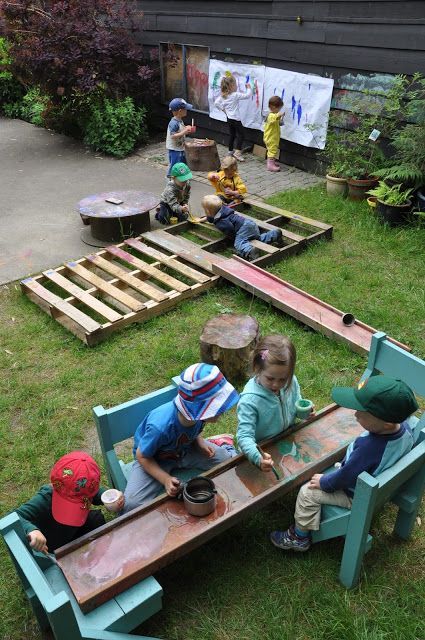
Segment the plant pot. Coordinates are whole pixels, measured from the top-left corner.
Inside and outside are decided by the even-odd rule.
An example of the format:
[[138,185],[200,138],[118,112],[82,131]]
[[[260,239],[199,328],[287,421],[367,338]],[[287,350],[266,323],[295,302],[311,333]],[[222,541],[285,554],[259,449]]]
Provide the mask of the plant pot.
[[348,198],[351,200],[362,200],[367,198],[367,191],[377,185],[378,181],[376,178],[360,179],[348,178],[347,180],[348,190]]
[[334,176],[327,174],[326,177],[327,182],[326,183],[327,195],[337,196],[336,195],[345,197],[347,193],[347,182],[346,178],[342,178]]
[[416,196],[417,194],[417,198],[418,210],[422,212],[425,212],[425,187],[423,188],[418,190]]
[[410,200],[402,205],[388,205],[378,199],[376,209],[377,216],[380,221],[387,224],[392,227],[403,225],[408,221],[408,215],[410,212],[412,207],[412,203]]
[[371,207],[372,209],[376,208],[377,202],[377,198],[374,196],[370,196],[367,198],[367,202],[370,208]]

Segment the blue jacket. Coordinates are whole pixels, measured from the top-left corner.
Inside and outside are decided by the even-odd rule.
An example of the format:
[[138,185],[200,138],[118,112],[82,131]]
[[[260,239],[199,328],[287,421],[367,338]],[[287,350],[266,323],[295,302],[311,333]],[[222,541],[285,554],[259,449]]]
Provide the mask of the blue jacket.
[[266,438],[279,434],[294,423],[296,415],[295,403],[301,398],[300,388],[296,377],[294,375],[289,389],[281,389],[279,396],[257,383],[255,377],[250,379],[245,386],[240,398],[237,409],[238,417],[237,440],[239,448],[253,464],[259,465],[261,461],[261,456],[256,448],[256,443]]
[[381,472],[395,464],[400,458],[413,448],[413,436],[409,424],[405,421],[400,426],[399,431],[391,435],[377,434],[366,431],[359,436],[349,446],[341,466],[337,471],[321,476],[320,486],[323,491],[332,492],[342,489],[352,498],[358,476],[364,471],[375,477]]
[[246,221],[244,217],[234,212],[233,209],[225,205],[224,204],[214,216],[207,216],[207,220],[212,223],[223,233],[228,237],[234,239],[239,230]]

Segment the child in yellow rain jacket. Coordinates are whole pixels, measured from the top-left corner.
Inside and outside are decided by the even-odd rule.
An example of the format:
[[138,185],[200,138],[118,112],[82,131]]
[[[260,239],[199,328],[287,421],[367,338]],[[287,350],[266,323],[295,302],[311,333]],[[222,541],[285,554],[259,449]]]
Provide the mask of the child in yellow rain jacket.
[[280,128],[283,122],[284,112],[282,111],[283,103],[282,99],[278,96],[272,96],[269,100],[268,106],[270,112],[266,118],[263,139],[267,149],[267,170],[274,172],[280,171],[280,167],[277,159],[279,154],[280,132]]
[[208,175],[208,179],[215,188],[216,194],[225,204],[229,204],[235,201],[240,201],[247,192],[247,189],[238,173],[238,169],[237,160],[232,156],[226,156],[222,161],[220,170],[217,172],[210,172]]

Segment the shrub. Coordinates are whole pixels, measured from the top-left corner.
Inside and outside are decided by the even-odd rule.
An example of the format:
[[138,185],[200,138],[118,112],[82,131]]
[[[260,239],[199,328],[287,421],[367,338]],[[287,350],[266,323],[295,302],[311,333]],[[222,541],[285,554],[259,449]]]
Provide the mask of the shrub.
[[25,92],[25,89],[22,85],[13,75],[10,70],[11,60],[9,54],[9,46],[5,38],[0,38],[0,109],[5,115],[9,115],[6,111],[9,106],[10,111],[17,107],[15,103],[19,103]]
[[91,113],[85,126],[85,132],[84,141],[95,149],[117,157],[122,157],[128,154],[134,147],[137,141],[147,138],[145,126],[146,107],[136,107],[131,97],[127,97],[122,100],[113,100],[105,98],[97,105],[92,106]]

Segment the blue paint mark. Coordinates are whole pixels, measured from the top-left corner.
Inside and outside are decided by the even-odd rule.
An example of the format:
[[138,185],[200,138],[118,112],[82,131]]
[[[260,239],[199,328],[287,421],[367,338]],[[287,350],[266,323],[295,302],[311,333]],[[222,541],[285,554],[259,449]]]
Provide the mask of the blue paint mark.
[[309,91],[311,88],[311,83],[309,83],[308,88]]
[[298,124],[299,126],[302,115],[302,109],[301,104],[302,103],[298,102],[297,111],[297,116]]
[[248,73],[246,76],[245,84],[248,84],[250,80],[250,76]]
[[283,88],[281,94],[281,99],[283,100],[285,92],[285,88]]
[[295,115],[296,101],[294,96],[292,96],[291,104],[292,118],[295,119]]
[[275,86],[273,93],[273,95],[276,95],[276,88]]

